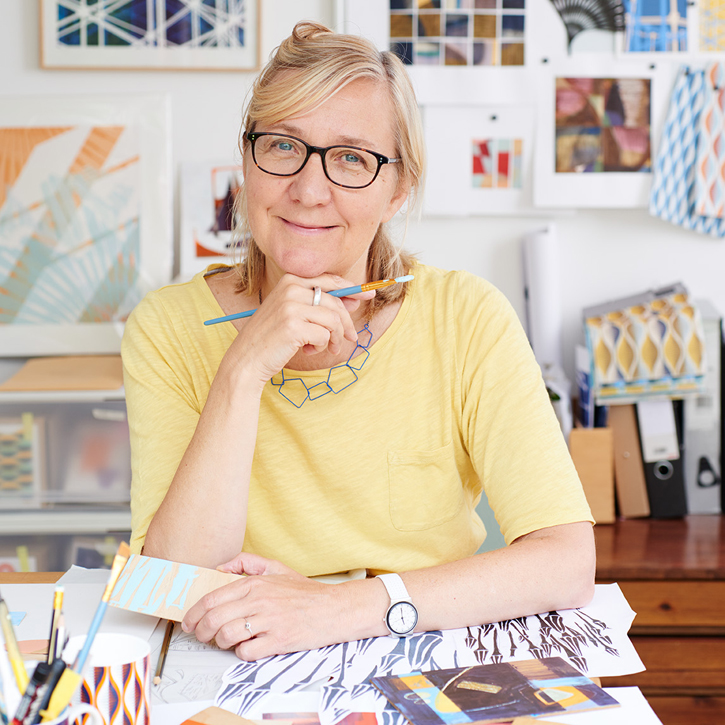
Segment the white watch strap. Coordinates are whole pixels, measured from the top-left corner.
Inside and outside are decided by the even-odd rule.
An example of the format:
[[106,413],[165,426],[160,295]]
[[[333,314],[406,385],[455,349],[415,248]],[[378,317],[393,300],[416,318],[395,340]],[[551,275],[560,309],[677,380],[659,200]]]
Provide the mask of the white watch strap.
[[382,581],[387,590],[391,600],[391,604],[400,601],[405,601],[412,602],[411,598],[400,575],[395,573],[386,574],[378,575],[378,579]]

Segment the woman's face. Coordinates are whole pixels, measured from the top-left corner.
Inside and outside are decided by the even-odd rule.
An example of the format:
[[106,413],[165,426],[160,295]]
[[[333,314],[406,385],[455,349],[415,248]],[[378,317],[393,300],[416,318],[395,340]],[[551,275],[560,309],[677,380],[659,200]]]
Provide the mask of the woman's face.
[[[283,177],[270,175],[256,167],[251,152],[245,153],[244,168],[248,217],[251,231],[257,244],[267,259],[266,279],[274,285],[285,272],[308,278],[326,273],[338,275],[357,283],[364,282],[368,249],[380,224],[389,220],[399,209],[407,196],[407,189],[398,189],[398,176],[394,165],[384,164],[377,178],[370,186],[360,189],[338,187],[325,177],[320,154],[312,154],[303,169],[295,176]],[[346,144],[369,149],[389,157],[395,157],[392,105],[384,86],[373,81],[359,80],[349,84],[313,111],[272,125],[255,128],[255,132],[274,132],[294,136],[314,146],[323,147]]]

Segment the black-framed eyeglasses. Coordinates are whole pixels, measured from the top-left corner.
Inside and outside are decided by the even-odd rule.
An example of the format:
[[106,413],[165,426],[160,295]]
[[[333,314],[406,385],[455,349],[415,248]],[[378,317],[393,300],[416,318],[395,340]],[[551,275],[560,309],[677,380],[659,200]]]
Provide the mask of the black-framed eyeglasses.
[[339,145],[324,147],[313,146],[298,138],[282,134],[249,132],[245,135],[251,144],[253,160],[259,169],[269,174],[277,176],[293,176],[302,170],[312,154],[316,153],[320,155],[325,176],[333,183],[344,188],[356,189],[365,188],[375,181],[383,165],[399,163],[401,158],[391,158],[370,150],[353,146]]

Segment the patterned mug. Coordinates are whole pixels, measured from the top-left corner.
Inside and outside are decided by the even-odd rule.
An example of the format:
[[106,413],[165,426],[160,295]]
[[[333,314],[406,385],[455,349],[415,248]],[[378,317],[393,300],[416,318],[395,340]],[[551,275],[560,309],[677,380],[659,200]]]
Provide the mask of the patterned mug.
[[[148,641],[128,634],[99,633],[94,639],[84,671],[81,685],[71,699],[71,705],[89,704],[99,711],[105,725],[149,725],[150,713],[150,647]],[[85,635],[71,638],[64,651],[64,659],[71,663],[85,642]],[[85,717],[82,725],[93,725]]]

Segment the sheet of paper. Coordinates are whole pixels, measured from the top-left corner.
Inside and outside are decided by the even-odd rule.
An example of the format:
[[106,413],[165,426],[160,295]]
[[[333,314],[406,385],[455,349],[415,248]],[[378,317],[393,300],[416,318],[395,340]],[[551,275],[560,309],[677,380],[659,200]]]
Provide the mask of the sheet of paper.
[[[152,706],[174,703],[194,702],[200,699],[213,700],[221,686],[223,673],[230,667],[239,661],[233,651],[224,651],[213,645],[200,643],[193,634],[184,633],[177,623],[173,631],[160,685],[152,685],[151,694]],[[149,641],[151,649],[151,661],[154,671],[160,654],[166,622],[161,620]]]
[[489,625],[417,634],[403,640],[382,637],[335,645],[307,652],[276,656],[257,662],[239,662],[225,673],[215,704],[245,716],[250,709],[264,708],[267,698],[283,692],[299,692],[322,680],[319,709],[321,725],[332,725],[352,712],[371,711],[385,714],[387,725],[398,725],[397,718],[402,718],[368,682],[371,677],[394,674],[399,675],[413,671],[455,667],[545,656],[561,656],[588,677],[613,676],[641,671],[645,668],[626,634],[635,616],[616,584],[597,585],[593,601],[584,608],[531,616]]
[[[6,600],[10,609],[15,612],[25,612],[26,616],[15,629],[17,640],[48,639],[55,584],[5,584],[2,588],[3,596]],[[63,607],[66,629],[70,636],[85,634],[92,620],[105,587],[105,583],[78,584],[63,584],[65,589]],[[108,607],[106,611],[99,632],[120,632],[135,635],[148,641],[159,619]],[[109,573],[105,571],[106,579]]]

